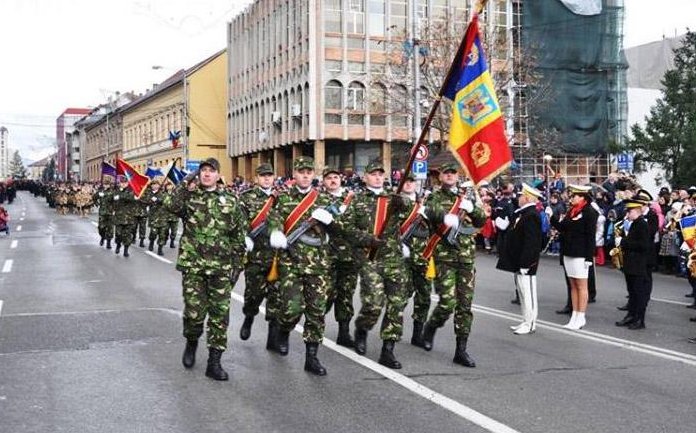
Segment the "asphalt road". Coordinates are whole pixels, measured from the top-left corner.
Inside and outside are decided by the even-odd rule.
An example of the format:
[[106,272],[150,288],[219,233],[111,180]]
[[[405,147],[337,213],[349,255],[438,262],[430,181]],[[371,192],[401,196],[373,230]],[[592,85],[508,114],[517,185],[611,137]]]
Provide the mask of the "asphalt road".
[[495,258],[484,254],[477,259],[475,320],[469,348],[479,367],[469,370],[452,363],[454,339],[451,321],[437,335],[432,353],[407,344],[411,333],[410,305],[406,313],[405,338],[395,349],[404,369],[394,372],[376,364],[380,347],[377,332],[370,333],[367,358],[332,344],[338,330],[332,315],[327,319],[327,340],[318,353],[329,374],[321,379],[303,372],[304,348],[299,331],[291,335],[289,356],[283,357],[265,351],[266,321],[258,318],[249,341],[240,341],[242,283],[234,289],[229,349],[223,356],[223,364],[230,374],[230,382],[216,382],[204,377],[206,352],[199,347],[197,366],[189,372],[181,366],[181,279],[173,264],[177,250],[167,248],[163,259],[136,247],[128,260],[99,246],[94,219],[58,215],[42,201],[22,191],[10,207],[12,236],[0,238],[0,432],[400,432],[684,432],[696,430],[696,346],[685,341],[696,334],[696,327],[687,320],[695,312],[686,308],[687,281],[657,274],[644,330],[630,331],[613,325],[623,315],[614,308],[626,301],[622,274],[610,269],[599,269],[598,302],[590,305],[585,329],[576,333],[559,328],[568,318],[553,313],[566,301],[562,271],[555,258],[543,259],[539,277],[540,324],[535,335],[514,336],[507,327],[519,321],[519,307],[509,304],[513,293],[512,275],[494,270]]

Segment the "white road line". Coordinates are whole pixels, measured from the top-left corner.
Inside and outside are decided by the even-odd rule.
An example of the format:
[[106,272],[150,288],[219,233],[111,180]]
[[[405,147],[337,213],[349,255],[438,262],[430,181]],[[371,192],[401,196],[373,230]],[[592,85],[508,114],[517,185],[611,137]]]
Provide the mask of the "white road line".
[[3,300],[0,300],[0,316],[2,312],[3,303]]
[[15,249],[16,248],[18,244],[18,240],[12,240],[10,247],[11,249]]
[[24,217],[22,217],[21,216],[20,221],[24,221]]
[[163,257],[161,257],[154,253],[150,251],[145,251],[145,255],[146,254],[156,259],[168,264],[172,264],[173,262]]
[[[358,355],[352,350],[339,346],[331,340],[324,338],[323,345],[329,349],[338,353],[384,377],[435,404],[493,433],[518,433],[518,431],[487,416],[471,408],[441,394],[395,371],[385,367],[363,356]],[[239,302],[244,303],[243,296],[233,292],[232,297]],[[302,335],[304,327],[297,325],[294,330]],[[265,315],[265,308],[260,307],[261,313]]]
[[98,223],[94,221],[90,221],[92,225],[95,225],[93,226],[98,227]]
[[653,301],[661,302],[685,306],[692,305],[692,303],[688,303],[680,301],[673,300],[662,298],[651,297],[650,299]]
[[22,230],[22,226],[20,225],[18,225],[16,229],[14,230],[18,232]]
[[2,271],[2,273],[7,273],[11,272],[13,261],[12,259],[6,259],[3,266]]

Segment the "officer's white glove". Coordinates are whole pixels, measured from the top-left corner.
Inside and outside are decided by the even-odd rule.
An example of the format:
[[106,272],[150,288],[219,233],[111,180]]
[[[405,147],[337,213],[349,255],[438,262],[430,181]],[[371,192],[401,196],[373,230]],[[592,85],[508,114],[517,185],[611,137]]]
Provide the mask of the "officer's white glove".
[[279,249],[285,249],[288,247],[287,238],[284,233],[278,230],[274,230],[270,236],[270,244],[272,248]]
[[468,213],[472,212],[474,208],[474,205],[472,201],[468,199],[462,199],[459,205],[459,209],[463,210]]
[[158,198],[156,197],[152,197],[151,200],[153,202],[157,202]]
[[507,216],[505,218],[497,217],[495,220],[495,224],[497,228],[501,230],[505,230],[508,228],[509,224],[509,220]]
[[245,243],[246,251],[248,252],[252,252],[254,247],[254,242],[249,236],[245,236]]
[[328,225],[332,223],[333,221],[333,217],[330,212],[322,208],[318,208],[313,211],[311,215],[312,218],[322,223],[323,224]]
[[459,219],[457,215],[449,213],[447,213],[444,217],[443,221],[446,226],[451,228],[454,229],[458,228],[459,224]]
[[615,238],[615,246],[618,247],[620,246],[622,239],[623,238],[618,236],[616,237]]
[[521,268],[520,270],[520,274],[523,275],[527,275],[529,272],[529,268]]
[[118,201],[120,197],[120,195],[116,194],[118,195],[114,195],[113,199],[114,201]]
[[684,241],[681,245],[680,248],[682,251],[687,252],[691,250],[691,249],[687,243],[687,242]]
[[551,207],[549,206],[547,206],[544,211],[549,217],[552,217],[553,215],[553,211]]
[[339,210],[340,214],[346,213],[345,212],[347,208],[347,205],[343,204],[339,206]]
[[584,264],[585,268],[588,269],[593,265],[593,262],[591,261],[585,261]]
[[99,197],[104,197],[104,193],[102,192],[100,192],[98,193]]
[[405,244],[402,243],[401,246],[402,256],[405,258],[409,258],[411,254],[410,248]]
[[417,212],[420,215],[425,219],[427,220],[428,218],[426,214],[426,206],[421,206]]

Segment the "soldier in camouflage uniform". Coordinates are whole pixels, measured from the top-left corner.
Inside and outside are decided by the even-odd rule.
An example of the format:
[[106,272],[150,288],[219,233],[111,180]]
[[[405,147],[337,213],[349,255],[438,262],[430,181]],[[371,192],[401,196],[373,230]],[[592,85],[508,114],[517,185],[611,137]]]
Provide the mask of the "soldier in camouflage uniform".
[[[336,343],[343,346],[353,348],[354,342],[350,334],[349,324],[354,315],[353,297],[356,288],[359,267],[353,257],[353,247],[342,233],[331,236],[330,249],[330,283],[327,295],[327,312],[334,306],[334,315],[339,327]],[[323,194],[327,196],[333,206],[343,214],[351,204],[355,194],[341,186],[340,172],[334,168],[328,167],[323,170]]]
[[135,221],[135,231],[139,236],[140,241],[139,244],[140,247],[144,247],[144,240],[146,236],[148,213],[148,202],[140,200],[136,202],[135,212],[136,210]]
[[[170,248],[175,248],[175,240],[177,235],[178,229],[179,217],[169,211],[167,219],[167,233],[169,233],[170,244]],[[166,194],[171,194],[173,191],[175,185],[171,181],[165,183],[165,190]]]
[[94,195],[93,202],[99,207],[98,216],[98,232],[100,236],[100,246],[103,246],[106,240],[106,248],[111,250],[111,241],[114,235],[114,208],[112,199],[113,197],[113,192],[110,181],[106,181]]
[[274,174],[273,167],[269,164],[265,163],[259,165],[256,170],[256,186],[244,192],[241,196],[241,201],[247,217],[248,227],[248,233],[245,240],[247,248],[247,261],[245,267],[245,280],[244,303],[243,311],[245,319],[240,331],[240,338],[245,341],[249,338],[254,318],[258,313],[262,301],[266,297],[266,319],[269,323],[268,328],[267,349],[276,350],[275,337],[277,330],[277,320],[279,304],[277,282],[269,282],[267,278],[272,264],[275,252],[269,246],[268,214],[275,203],[276,195],[273,190]]
[[[355,321],[355,351],[362,356],[366,353],[366,343],[368,331],[376,324],[384,306],[385,313],[381,326],[381,336],[383,343],[379,363],[393,369],[401,369],[401,364],[395,357],[393,351],[395,343],[400,340],[403,329],[403,311],[410,297],[406,292],[406,274],[404,256],[408,254],[408,248],[399,240],[399,225],[405,217],[406,206],[401,197],[390,195],[384,189],[384,167],[378,162],[367,164],[365,178],[367,191],[357,196],[340,220],[341,227],[350,233],[350,238],[357,248],[378,247],[374,260],[369,260],[366,252],[362,253],[360,275],[361,279],[360,294],[362,305],[358,316]],[[387,226],[383,231],[383,240],[377,238],[380,221]],[[391,217],[385,220],[388,206]]]
[[[475,367],[475,363],[466,350],[473,317],[471,306],[474,294],[475,276],[475,229],[482,227],[486,218],[483,209],[464,196],[465,191],[460,191],[457,185],[458,179],[456,164],[446,163],[439,168],[441,187],[429,197],[427,213],[432,231],[442,236],[441,240],[436,244],[433,255],[436,267],[435,289],[439,296],[439,302],[424,327],[423,336],[423,346],[426,351],[431,351],[436,330],[444,325],[454,311],[454,324],[456,339],[456,348],[453,362],[469,367]],[[451,230],[455,230],[456,236],[450,239],[449,235]]]
[[[278,196],[278,200],[269,217],[270,246],[279,250],[280,297],[281,305],[278,318],[279,330],[277,338],[277,350],[282,355],[288,354],[288,336],[303,314],[305,317],[303,337],[306,345],[305,371],[322,376],[326,374],[326,370],[317,358],[318,345],[322,342],[324,333],[327,292],[329,286],[328,261],[329,240],[325,230],[333,221],[333,215],[326,209],[330,204],[328,198],[311,187],[314,176],[314,163],[312,157],[300,156],[293,163],[295,184],[290,190]],[[292,243],[294,235],[302,233],[296,241]]]
[[169,210],[184,219],[185,224],[184,233],[181,239],[176,267],[182,274],[184,308],[183,315],[183,334],[187,341],[181,361],[186,369],[194,367],[196,349],[207,317],[207,338],[209,353],[206,376],[218,380],[228,380],[229,376],[220,364],[220,359],[227,346],[227,331],[229,320],[229,310],[232,287],[240,273],[244,255],[244,238],[246,231],[245,217],[236,197],[217,186],[217,182],[220,177],[218,161],[212,157],[201,162],[198,171],[190,174],[179,184],[171,196],[165,197],[164,204]]
[[160,177],[156,177],[151,181],[147,190],[143,195],[141,201],[148,204],[148,225],[150,229],[149,236],[149,243],[148,250],[153,252],[155,240],[157,241],[158,249],[157,254],[163,256],[163,246],[166,244],[168,235],[168,220],[170,213],[163,205],[163,201],[166,193],[162,188],[161,184],[164,178]]
[[120,176],[118,188],[111,197],[114,208],[115,236],[116,246],[115,253],[119,254],[122,245],[124,248],[123,253],[124,257],[129,257],[129,246],[134,242],[135,232],[135,220],[137,209],[140,205],[134,195],[133,191],[129,188],[128,183],[125,177]]

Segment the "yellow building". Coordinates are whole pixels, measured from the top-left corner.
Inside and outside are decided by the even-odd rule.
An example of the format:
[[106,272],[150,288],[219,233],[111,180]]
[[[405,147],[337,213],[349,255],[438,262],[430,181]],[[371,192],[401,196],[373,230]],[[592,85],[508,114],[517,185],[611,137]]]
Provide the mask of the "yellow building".
[[[229,179],[231,174],[231,164],[226,152],[227,80],[227,57],[226,50],[222,50],[186,70],[181,70],[132,103],[122,108],[123,124],[123,158],[143,174],[148,166],[162,167],[177,159],[177,166],[183,167],[182,161],[188,161],[189,168],[197,168],[198,162],[209,157],[216,157],[220,162],[220,170],[222,175]],[[181,132],[177,143],[170,139],[170,133]]]

